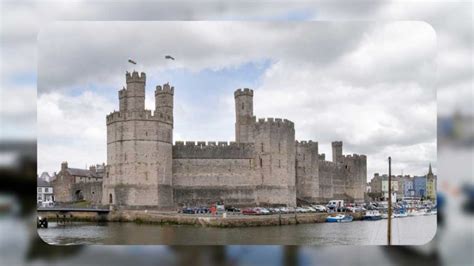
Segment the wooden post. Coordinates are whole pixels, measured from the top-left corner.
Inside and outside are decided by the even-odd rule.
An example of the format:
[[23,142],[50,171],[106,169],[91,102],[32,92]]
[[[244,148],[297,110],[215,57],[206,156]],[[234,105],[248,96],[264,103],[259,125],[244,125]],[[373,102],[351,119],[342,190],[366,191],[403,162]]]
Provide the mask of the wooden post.
[[391,179],[391,157],[388,157],[389,168],[388,177],[388,194],[389,192],[388,201],[388,225],[387,236],[388,244],[390,247],[391,243],[391,224],[392,206],[392,198]]

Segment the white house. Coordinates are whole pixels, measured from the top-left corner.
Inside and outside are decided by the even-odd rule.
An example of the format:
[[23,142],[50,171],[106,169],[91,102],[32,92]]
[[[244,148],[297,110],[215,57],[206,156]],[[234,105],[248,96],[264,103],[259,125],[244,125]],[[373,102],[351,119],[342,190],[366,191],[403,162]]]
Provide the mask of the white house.
[[37,202],[38,206],[42,206],[44,207],[48,206],[52,206],[54,201],[54,195],[53,188],[50,184],[50,183],[38,177],[37,182]]

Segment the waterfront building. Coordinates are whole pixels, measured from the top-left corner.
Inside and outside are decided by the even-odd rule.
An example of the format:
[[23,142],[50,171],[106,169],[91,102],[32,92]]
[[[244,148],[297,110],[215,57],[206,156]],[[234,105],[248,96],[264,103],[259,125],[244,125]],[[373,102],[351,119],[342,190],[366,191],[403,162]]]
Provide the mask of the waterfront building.
[[63,162],[61,165],[61,170],[55,175],[56,177],[51,183],[55,191],[55,201],[64,203],[84,200],[91,203],[100,204],[102,199],[102,181],[105,171],[105,164],[100,165],[90,166],[89,169],[71,168],[69,167],[67,162]]
[[[397,200],[398,199],[403,197],[404,196],[400,193],[399,186],[399,182],[396,178],[395,176],[392,176],[391,184],[392,196],[396,195]],[[384,199],[388,199],[389,194],[387,193],[389,192],[388,185],[388,176],[386,180],[382,180],[382,196]]]
[[436,176],[433,174],[431,164],[430,162],[428,174],[426,176],[426,198],[434,201],[436,200]]
[[41,206],[43,202],[54,202],[54,192],[53,188],[51,184],[40,177],[41,178],[37,178],[37,204]]
[[403,179],[403,193],[404,197],[415,197],[415,193],[414,184],[413,178],[409,176],[404,176]]
[[413,180],[413,185],[414,189],[415,197],[424,198],[426,198],[426,176],[415,176]]

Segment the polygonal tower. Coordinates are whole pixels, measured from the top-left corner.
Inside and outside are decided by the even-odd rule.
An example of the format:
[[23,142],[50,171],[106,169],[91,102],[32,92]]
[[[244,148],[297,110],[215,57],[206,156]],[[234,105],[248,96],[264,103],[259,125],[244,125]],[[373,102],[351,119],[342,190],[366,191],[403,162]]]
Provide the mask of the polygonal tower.
[[253,113],[253,90],[246,88],[243,90],[239,89],[234,92],[235,104],[236,121],[235,126],[235,130],[236,142],[241,143],[249,143],[253,142],[253,129],[256,119]]
[[[168,85],[165,91],[159,85],[155,92],[157,105],[154,114],[149,110],[145,110],[145,90],[146,74],[135,72],[126,74],[127,87],[119,91],[119,97],[120,103],[119,110],[108,115],[106,119],[107,129],[107,164],[106,175],[103,181],[103,194],[102,203],[122,207],[166,208],[173,206],[172,179],[172,141],[173,119],[172,115],[173,89]],[[159,100],[162,94],[166,94],[163,101]]]

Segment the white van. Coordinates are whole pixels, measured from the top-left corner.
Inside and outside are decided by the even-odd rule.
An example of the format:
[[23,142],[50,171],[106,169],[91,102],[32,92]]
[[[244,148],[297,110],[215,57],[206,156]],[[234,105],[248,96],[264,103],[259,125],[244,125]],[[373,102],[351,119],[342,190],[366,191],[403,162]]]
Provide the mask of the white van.
[[331,209],[331,210],[335,210],[336,208],[340,208],[344,207],[344,200],[331,200],[326,206],[328,210]]

